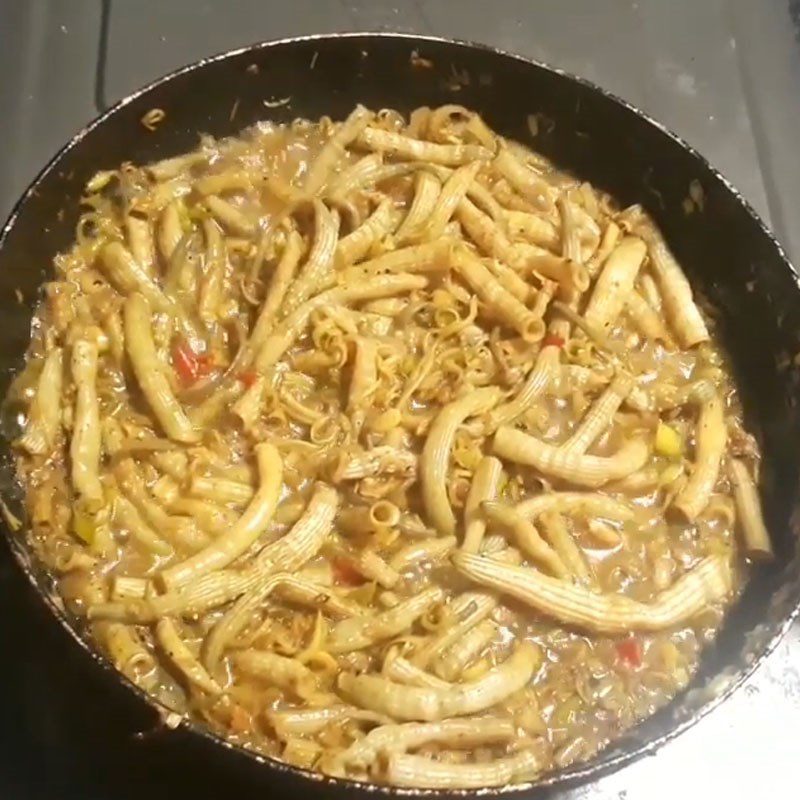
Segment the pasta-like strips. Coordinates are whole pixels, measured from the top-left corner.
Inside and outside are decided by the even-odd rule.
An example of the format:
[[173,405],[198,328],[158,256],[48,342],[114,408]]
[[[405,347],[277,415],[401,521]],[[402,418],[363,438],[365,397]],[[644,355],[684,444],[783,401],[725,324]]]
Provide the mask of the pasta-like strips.
[[[26,368],[9,390],[9,411],[25,428],[14,452],[36,555],[116,664],[156,701],[242,745],[321,775],[385,787],[428,787],[448,793],[529,780],[584,761],[618,731],[649,713],[631,690],[651,679],[665,702],[679,691],[747,580],[751,561],[772,557],[765,509],[759,506],[760,447],[743,422],[733,377],[653,219],[518,143],[496,134],[474,111],[450,104],[413,111],[355,109],[348,118],[293,119],[281,112],[233,136],[202,135],[196,152],[147,167],[128,162],[90,178],[71,248],[57,256],[32,326]],[[586,691],[602,672],[604,719],[594,732]],[[94,362],[87,395],[69,361],[88,347]],[[72,479],[73,464],[92,463],[94,499]],[[410,70],[438,82],[424,53],[411,55]],[[534,114],[527,119],[532,137],[551,121]],[[309,50],[312,75],[331,66]],[[24,523],[0,502],[10,528]],[[94,432],[79,449],[87,420]]]
[[225,478],[202,475],[193,475],[189,485],[189,493],[196,497],[220,503],[231,503],[239,505],[245,505],[251,501],[254,491],[252,487],[239,481]]
[[307,260],[294,281],[288,288],[281,306],[283,316],[289,315],[315,293],[327,288],[333,281],[333,264],[338,240],[339,220],[338,215],[328,209],[322,201],[316,200],[314,204],[315,214],[315,234],[313,244]]
[[513,210],[507,210],[504,214],[509,235],[513,238],[522,238],[534,244],[556,252],[560,241],[559,231],[553,223],[544,217],[536,214]]
[[96,387],[98,359],[97,345],[85,340],[78,340],[73,347],[71,362],[71,370],[76,389],[75,407],[70,452],[72,471],[72,482],[77,494],[93,507],[99,506],[103,500],[103,491],[99,477],[101,442],[99,407]]
[[229,192],[246,192],[253,189],[254,177],[245,170],[227,171],[215,174],[210,174],[196,180],[195,189],[200,195],[214,195]]
[[427,539],[420,542],[412,542],[399,550],[394,554],[389,562],[390,567],[400,572],[421,563],[434,563],[449,555],[456,547],[456,536],[443,536],[436,539]]
[[746,551],[751,558],[770,559],[774,556],[769,534],[764,521],[763,514],[757,488],[745,464],[737,459],[731,459],[728,464],[728,471],[733,486],[737,512],[737,521]]
[[203,150],[199,150],[194,152],[182,154],[177,156],[164,159],[147,165],[146,170],[155,181],[160,182],[167,181],[177,177],[189,170],[194,166],[203,162],[207,161],[211,154]]
[[456,522],[447,494],[446,477],[453,441],[457,429],[468,417],[488,412],[496,403],[500,395],[498,387],[479,388],[444,407],[435,418],[430,428],[420,459],[420,477],[423,498],[428,516],[441,535],[454,535]]
[[[363,549],[356,552],[346,552],[344,556],[347,564],[354,570],[368,580],[373,581],[384,588],[390,589],[396,586],[401,580],[401,574],[394,569],[379,555],[371,549]],[[372,521],[371,525],[375,527]]]
[[352,192],[375,183],[376,179],[382,174],[384,169],[383,156],[379,153],[371,153],[344,169],[330,180],[325,195],[335,206],[343,205],[349,202],[347,198]]
[[414,477],[417,469],[417,455],[412,452],[385,445],[381,445],[362,452],[343,452],[332,477],[335,483],[348,480],[359,480],[366,477],[381,475],[399,475],[406,478]]
[[493,500],[497,493],[502,475],[502,464],[498,459],[492,456],[484,456],[479,463],[475,471],[464,508],[464,537],[461,548],[466,552],[479,553],[486,528],[486,521],[482,505],[486,501]]
[[[405,686],[371,674],[355,675],[351,673],[341,673],[338,683],[340,691],[359,707],[387,715],[395,719],[404,720],[436,721],[451,717],[476,713],[489,708],[527,685],[542,662],[542,650],[529,642],[520,643],[509,658],[501,664],[493,668],[477,681],[453,685],[447,689]],[[478,558],[465,554],[463,558]]]
[[695,435],[695,450],[694,463],[688,481],[673,501],[673,506],[691,521],[697,518],[706,506],[718,478],[722,459],[727,442],[727,428],[725,424],[723,399],[716,393],[701,405]]
[[491,191],[485,187],[475,179],[467,189],[467,197],[483,211],[499,224],[504,226],[504,214],[502,206],[498,203]]
[[161,214],[158,232],[158,247],[163,260],[167,265],[184,236],[182,224],[179,201],[175,200],[166,205]]
[[487,501],[482,504],[482,510],[488,519],[512,532],[515,542],[526,555],[542,564],[551,572],[558,577],[568,577],[569,569],[557,551],[543,539],[531,521],[520,514],[513,508],[496,501]]
[[700,379],[681,387],[676,387],[668,384],[658,385],[649,390],[642,386],[634,386],[626,400],[626,404],[637,411],[665,411],[689,404],[701,404],[711,398],[717,390],[713,382],[707,379]]
[[613,421],[614,416],[622,403],[628,395],[633,387],[633,381],[631,377],[625,374],[618,374],[597,401],[593,405],[569,437],[559,448],[563,451],[578,454],[584,454],[599,436],[606,430]]
[[339,497],[335,490],[323,483],[318,483],[305,511],[284,537],[266,547],[257,554],[253,569],[261,576],[267,571],[290,570],[298,569],[318,552],[329,533],[339,504]]
[[[196,233],[192,231],[181,237],[166,262],[162,282],[163,292],[169,301],[181,293],[189,297],[196,297],[200,274],[197,242],[199,238]],[[185,315],[181,306],[174,305],[174,315],[181,318],[184,326],[191,325],[183,319]]]
[[[519,418],[540,396],[544,394],[557,378],[559,374],[561,347],[556,343],[545,343],[540,351],[535,364],[516,396],[511,400],[498,406],[490,412],[487,425],[488,431],[492,431]],[[565,339],[570,326],[565,321],[559,320],[551,324],[552,338]]]
[[512,720],[493,717],[454,719],[433,723],[411,723],[383,725],[372,730],[367,735],[350,745],[339,757],[343,764],[353,767],[367,767],[374,766],[380,754],[402,753],[429,744],[439,744],[452,748],[471,748],[488,744],[513,740],[517,732]]
[[473,660],[478,657],[495,638],[498,632],[497,624],[486,618],[469,631],[457,642],[437,659],[433,665],[434,672],[446,681],[456,681]]
[[636,232],[647,242],[650,259],[650,266],[659,283],[667,317],[680,343],[685,347],[691,347],[702,342],[708,341],[710,337],[701,313],[694,301],[691,287],[688,280],[669,249],[663,237],[653,224],[644,220]]
[[390,655],[385,661],[382,671],[382,675],[389,680],[407,685],[437,688],[449,688],[449,683],[417,666],[403,657]]
[[446,226],[455,212],[460,202],[466,195],[468,190],[481,166],[481,162],[476,161],[460,167],[452,173],[445,183],[427,219],[418,229],[416,237],[422,240],[434,240],[443,235]]
[[[300,602],[313,608],[326,610],[333,616],[346,617],[356,615],[356,608],[344,599],[336,597],[326,588],[276,570],[284,568],[276,560],[268,567],[255,565],[243,570],[228,569],[209,573],[180,589],[140,600],[132,599],[125,602],[97,603],[89,608],[87,615],[90,619],[108,619],[135,622],[142,624],[150,623],[165,615],[182,616],[193,616],[223,605],[264,583],[266,596],[275,591],[293,602]],[[292,562],[286,558],[289,570]]]
[[619,531],[607,523],[601,520],[589,519],[587,523],[588,532],[594,543],[602,547],[615,548],[621,544],[622,538]]
[[377,342],[373,339],[358,336],[355,340],[355,353],[347,403],[347,410],[353,420],[356,431],[360,431],[371,396],[378,386],[377,361]]
[[313,568],[307,568],[299,573],[297,577],[283,577],[280,581],[276,581],[275,593],[284,601],[314,610],[321,611],[333,619],[344,619],[361,616],[365,613],[364,608],[357,603],[339,595],[333,590],[326,586],[301,577]]
[[477,160],[488,161],[492,155],[491,151],[479,145],[461,144],[440,144],[416,139],[397,133],[376,128],[366,127],[356,139],[360,145],[374,151],[382,152],[391,157],[406,160],[424,161],[447,166],[456,166]]
[[347,285],[328,290],[307,301],[281,323],[270,336],[266,338],[256,357],[255,366],[259,371],[264,372],[276,363],[306,328],[310,316],[316,309],[327,306],[387,297],[423,288],[427,285],[427,279],[423,276],[404,273],[390,275],[370,276],[366,280],[352,282]]
[[328,651],[335,654],[349,652],[366,648],[378,642],[398,635],[408,628],[421,616],[443,600],[444,592],[438,587],[431,587],[386,611],[373,615],[342,620],[332,627],[326,640],[326,647]]
[[587,562],[582,552],[573,539],[568,529],[564,518],[561,514],[554,512],[545,512],[539,518],[540,525],[547,539],[563,564],[566,565],[568,573],[583,582],[588,582],[591,576]]
[[389,756],[380,774],[390,784],[394,786],[434,789],[478,789],[486,787],[496,787],[533,780],[541,770],[541,760],[530,750],[524,750],[514,754],[482,763],[450,763],[443,761],[437,761],[424,756],[398,753]]
[[561,219],[561,252],[564,258],[575,261],[581,261],[581,250],[580,231],[576,218],[575,207],[564,194],[558,198],[557,203]]
[[505,323],[519,332],[523,339],[528,342],[537,342],[544,336],[545,328],[544,322],[501,285],[488,269],[484,267],[480,260],[465,249],[454,252],[454,267],[491,311]]
[[579,294],[587,290],[591,282],[586,268],[578,262],[553,254],[542,248],[524,243],[519,243],[513,246],[513,255],[512,266],[521,272],[532,272],[554,281],[571,294]]
[[145,272],[127,248],[119,242],[110,242],[101,251],[99,260],[114,285],[123,293],[128,295],[138,291],[156,311],[175,315],[176,308],[172,301],[166,296],[150,275]]
[[47,354],[37,382],[34,398],[29,408],[25,430],[18,442],[19,446],[34,455],[43,455],[49,453],[55,445],[61,425],[61,402],[63,382],[63,350],[59,348],[51,348]]
[[632,288],[625,298],[625,308],[635,328],[647,338],[660,341],[669,347],[675,346],[672,338],[661,316],[636,289]]
[[441,188],[439,180],[429,170],[419,170],[415,177],[415,193],[410,207],[395,235],[396,241],[401,243],[411,238],[430,216],[437,202]]
[[[510,185],[506,179],[502,178],[495,182],[491,190],[492,195],[501,207],[507,210],[529,213],[538,215],[540,213],[533,203],[514,190]],[[553,249],[557,249],[560,241],[560,235],[555,238],[555,245]],[[548,217],[551,216],[548,212]]]
[[[520,302],[525,303],[532,297],[536,295],[536,290],[513,270],[498,259],[486,259],[484,265],[497,280],[500,285]],[[537,318],[541,318],[544,315],[536,309],[530,309],[531,313]]]
[[245,592],[255,584],[258,578],[252,570],[246,573],[230,569],[207,573],[196,580],[189,581],[185,586],[151,598],[146,608],[139,609],[144,614],[141,618],[144,622],[152,616],[157,617],[164,614],[187,615],[202,613],[216,607],[221,606]]
[[467,234],[485,254],[500,260],[519,272],[532,272],[553,280],[569,291],[583,292],[588,288],[590,281],[587,270],[582,265],[551,253],[541,248],[524,243],[512,244],[502,229],[487,215],[482,212],[469,200],[465,198],[459,203],[457,215],[459,221]]
[[[606,364],[601,369],[596,371],[588,367],[584,367],[577,364],[565,364],[560,368],[558,380],[558,388],[562,393],[577,390],[592,390],[602,387],[607,386],[612,378],[613,366]],[[635,385],[631,392],[632,393],[638,389]]]
[[392,251],[360,264],[358,268],[368,273],[401,272],[413,273],[422,272],[443,272],[450,266],[453,241],[447,237],[443,237],[438,240],[417,245],[402,248]]
[[661,630],[689,620],[712,604],[725,599],[731,592],[730,567],[726,559],[720,556],[706,557],[648,604],[641,603],[621,594],[599,594],[585,587],[545,575],[534,568],[507,565],[481,556],[457,552],[451,557],[457,569],[469,578],[482,585],[504,593],[565,624],[607,634],[625,634],[633,630]]
[[579,244],[576,260],[584,263],[589,260],[598,249],[601,239],[601,230],[594,218],[582,206],[567,200],[568,213],[577,228],[577,237]]
[[194,519],[201,528],[214,535],[218,534],[232,526],[237,516],[232,510],[213,502],[178,496],[168,504],[170,510],[178,514],[186,515]]
[[315,160],[311,165],[306,176],[303,189],[307,196],[312,196],[318,193],[328,181],[333,169],[345,154],[345,149],[362,133],[373,117],[373,113],[359,104],[345,121],[341,123],[325,144]]
[[167,589],[174,589],[209,572],[226,566],[249,548],[265,530],[273,514],[279,498],[282,484],[282,463],[279,453],[273,445],[261,442],[255,448],[260,482],[259,487],[249,506],[231,529],[221,535],[207,547],[185,560],[169,567],[161,572],[159,576],[162,583]]
[[373,213],[355,230],[338,241],[335,253],[336,263],[341,267],[361,261],[369,252],[373,245],[380,241],[394,230],[402,215],[389,198],[384,198]]
[[274,326],[277,315],[287,291],[295,276],[303,250],[302,237],[293,229],[288,235],[279,261],[272,276],[267,294],[241,356],[236,357],[237,366],[247,369]]
[[152,276],[155,272],[155,253],[152,227],[149,219],[141,217],[135,214],[128,214],[125,218],[125,224],[130,251],[141,268],[148,274]]
[[249,238],[255,236],[257,229],[256,223],[252,220],[236,205],[216,195],[210,195],[205,198],[205,203],[209,211],[222,226],[233,233]]
[[245,392],[236,401],[231,408],[231,412],[241,419],[244,430],[248,431],[252,429],[261,413],[268,384],[267,376],[257,375]]
[[112,600],[117,600],[129,598],[143,598],[147,595],[149,588],[149,583],[146,579],[121,575],[115,575],[112,580],[111,596]]
[[584,316],[588,324],[595,326],[606,333],[610,331],[622,310],[629,295],[633,289],[636,278],[647,251],[645,243],[640,239],[629,236],[624,238],[607,259],[596,282]]
[[297,569],[318,552],[331,530],[338,503],[338,497],[335,491],[323,484],[319,484],[304,513],[285,537],[261,551],[251,571],[245,592],[217,623],[206,639],[204,661],[211,671],[215,670],[227,644],[236,637],[247,623],[250,616],[280,583],[279,577],[270,578],[279,570]]
[[122,623],[98,623],[98,633],[114,666],[134,683],[139,685],[145,676],[154,672],[156,668],[156,661],[154,657],[145,647],[135,629],[123,624]]
[[125,345],[136,379],[156,418],[168,436],[176,441],[190,443],[199,440],[200,432],[194,428],[174,394],[169,381],[164,373],[164,367],[158,359],[152,333],[152,322],[150,306],[143,294],[133,293],[125,300],[124,315]]
[[604,264],[606,259],[616,247],[621,235],[621,229],[615,222],[610,221],[603,232],[599,245],[596,251],[586,263],[586,267],[590,276],[594,278]]
[[130,537],[135,541],[146,551],[165,558],[171,557],[173,553],[173,547],[159,535],[145,520],[134,505],[126,497],[119,496],[114,499],[113,510],[113,520],[118,526],[127,530]]
[[155,629],[157,640],[168,658],[183,675],[190,684],[211,695],[218,695],[222,693],[222,687],[208,673],[191,652],[182,639],[173,620],[167,617],[159,621]]
[[552,189],[543,178],[523,162],[507,147],[502,147],[491,164],[508,182],[513,188],[526,198],[541,212],[551,212],[554,206]]
[[200,287],[198,305],[198,313],[201,319],[207,324],[214,321],[217,317],[218,309],[222,300],[224,283],[227,267],[227,256],[222,232],[216,223],[210,219],[205,219],[202,224],[206,242],[205,270]]
[[510,427],[500,427],[494,437],[494,451],[501,458],[534,467],[545,474],[579,485],[595,488],[611,481],[620,479],[644,466],[650,454],[648,446],[640,439],[633,439],[622,445],[616,453],[608,457],[579,454],[563,450]]
[[486,255],[503,261],[511,266],[516,268],[516,251],[499,225],[467,198],[463,198],[459,203],[457,211],[457,217],[466,234],[477,246]]
[[[413,652],[412,660],[415,665],[424,668],[431,662],[447,651],[476,625],[488,617],[499,603],[496,593],[478,592],[467,592],[460,595],[449,604],[448,608],[459,621],[439,633],[432,639],[426,641],[424,645]],[[512,547],[493,552],[489,557],[504,563],[519,564],[522,560],[518,551]],[[482,552],[489,553],[487,546],[491,537],[486,538]]]
[[554,492],[540,494],[522,501],[515,506],[515,511],[528,519],[534,519],[547,511],[580,517],[603,518],[616,521],[630,521],[634,519],[635,513],[633,507],[623,502],[604,494],[573,492]]
[[265,681],[270,684],[289,691],[301,698],[308,698],[316,691],[318,682],[317,677],[310,669],[296,659],[290,658],[266,651],[254,650],[245,650],[234,653],[231,660],[235,668],[251,676]]
[[294,736],[314,735],[331,723],[350,719],[357,720],[363,720],[375,723],[388,722],[387,718],[344,704],[337,704],[318,708],[297,709],[293,708],[271,710],[265,713],[267,721],[281,739],[285,739]]
[[119,462],[114,472],[120,488],[136,507],[150,526],[162,533],[176,546],[195,551],[207,545],[209,540],[207,536],[197,528],[193,520],[186,517],[179,517],[168,514],[164,509],[150,494],[132,459],[125,459]]

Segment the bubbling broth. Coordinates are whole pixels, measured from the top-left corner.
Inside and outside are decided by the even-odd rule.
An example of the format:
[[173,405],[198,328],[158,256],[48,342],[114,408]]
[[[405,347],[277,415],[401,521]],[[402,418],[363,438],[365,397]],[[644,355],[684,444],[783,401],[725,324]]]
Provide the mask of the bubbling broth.
[[620,210],[613,199],[490,129],[478,114],[457,105],[402,114],[359,107],[343,122],[262,123],[224,141],[202,138],[198,150],[143,167],[127,164],[91,178],[73,248],[59,256],[35,317],[27,363],[7,398],[26,420],[16,446],[32,547],[115,666],[171,712],[196,719],[241,746],[329,775],[402,786],[477,787],[522,782],[589,757],[684,688],[745,579],[748,560],[772,555],[756,492],[760,451],[744,427],[730,372],[684,275],[654,223],[638,205]]

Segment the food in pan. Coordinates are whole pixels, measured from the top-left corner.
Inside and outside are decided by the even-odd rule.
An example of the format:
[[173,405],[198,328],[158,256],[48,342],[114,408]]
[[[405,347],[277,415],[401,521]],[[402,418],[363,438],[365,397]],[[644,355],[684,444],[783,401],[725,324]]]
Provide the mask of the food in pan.
[[81,617],[117,668],[173,714],[186,715],[246,747],[328,775],[404,786],[475,787],[521,782],[588,757],[685,687],[745,578],[748,561],[772,555],[757,493],[759,449],[744,425],[731,374],[686,278],[658,229],[640,206],[621,209],[607,195],[490,129],[478,114],[457,105],[402,114],[357,107],[346,120],[256,125],[233,139],[202,139],[198,150],[143,167],[127,164],[91,178],[72,250],[59,255],[35,318],[27,363],[8,398],[24,423],[16,447],[33,548],[55,576],[66,606]]

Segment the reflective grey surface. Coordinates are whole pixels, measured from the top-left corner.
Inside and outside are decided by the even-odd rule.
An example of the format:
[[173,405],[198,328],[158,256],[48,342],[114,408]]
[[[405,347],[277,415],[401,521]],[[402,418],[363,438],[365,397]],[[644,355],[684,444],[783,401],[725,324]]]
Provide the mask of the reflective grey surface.
[[[800,121],[800,47],[787,0],[479,0],[420,0],[416,2],[297,0],[278,2],[267,0],[112,0],[103,7],[92,0],[0,1],[0,143],[0,215],[5,215],[26,184],[63,142],[100,109],[167,71],[206,55],[259,40],[308,33],[363,29],[403,30],[475,40],[532,56],[591,79],[645,109],[692,143],[718,167],[769,221],[795,261],[800,261],[800,231],[795,223],[800,202],[800,160],[796,154]],[[650,800],[678,796],[744,798],[768,792],[774,797],[795,797],[794,760],[800,728],[800,632],[797,625],[771,658],[733,699],[652,758],[566,796]],[[0,646],[6,653],[13,646],[24,664],[8,678],[17,682],[16,713],[0,715],[0,743],[14,740],[20,749],[0,748],[0,797],[117,797],[113,782],[89,796],[62,762],[60,779],[25,772],[11,760],[60,748],[71,729],[66,708],[50,702],[46,726],[32,708],[38,686],[29,675],[58,681],[33,638],[20,642],[19,630],[0,616]],[[19,590],[7,564],[0,563],[0,596]],[[520,98],[533,112],[536,98]],[[65,690],[55,682],[52,692]]]

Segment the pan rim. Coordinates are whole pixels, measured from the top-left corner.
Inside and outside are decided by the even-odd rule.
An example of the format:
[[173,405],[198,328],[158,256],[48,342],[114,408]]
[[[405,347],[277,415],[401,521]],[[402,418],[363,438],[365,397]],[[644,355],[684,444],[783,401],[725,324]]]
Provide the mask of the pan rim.
[[[114,103],[71,136],[36,175],[14,205],[0,232],[1,251],[29,199],[65,157],[93,131],[130,104],[165,84],[207,66],[251,53],[260,53],[275,47],[330,40],[398,40],[413,43],[443,45],[466,51],[481,51],[551,73],[601,95],[653,127],[687,153],[725,187],[768,240],[800,289],[800,275],[775,235],[740,191],[696,149],[671,129],[635,105],[587,79],[543,61],[479,42],[410,32],[376,31],[364,30],[332,33],[317,33],[265,40],[223,51],[183,65],[147,83]],[[222,737],[211,729],[185,717],[181,719],[180,728],[216,747],[221,746],[250,761],[320,786],[395,797],[446,797],[519,796],[527,792],[566,787],[600,778],[656,751],[692,727],[737,691],[776,648],[800,614],[800,605],[796,605],[782,619],[754,658],[729,681],[722,690],[704,702],[689,717],[662,734],[646,740],[624,752],[608,753],[614,742],[589,760],[569,768],[546,774],[537,780],[508,786],[477,789],[440,789],[404,788],[322,775],[255,752]],[[41,589],[25,542],[3,523],[2,527],[10,549],[40,601],[44,602],[60,625],[103,672],[137,696],[158,713],[163,709],[153,698],[118,671],[90,640],[81,633],[56,599]]]

